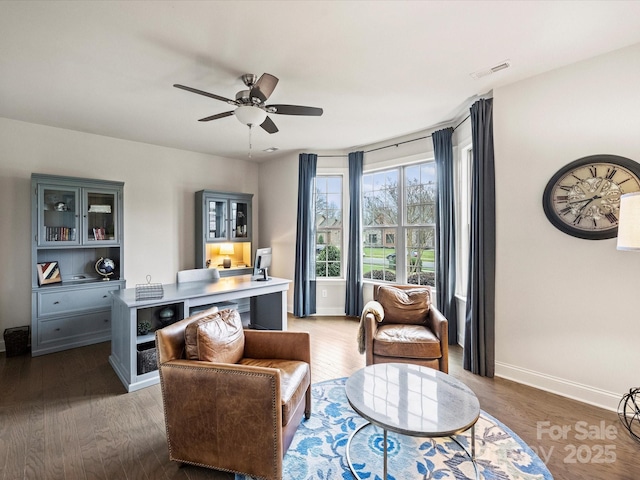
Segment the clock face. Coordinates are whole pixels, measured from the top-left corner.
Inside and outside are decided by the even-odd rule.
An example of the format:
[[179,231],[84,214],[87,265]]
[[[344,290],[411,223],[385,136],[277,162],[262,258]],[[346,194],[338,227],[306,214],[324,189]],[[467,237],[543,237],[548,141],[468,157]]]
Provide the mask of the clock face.
[[543,205],[545,213],[552,224],[565,233],[576,237],[595,240],[613,238],[617,236],[620,199],[621,194],[640,191],[640,164],[626,158],[612,155],[594,155],[571,162],[556,173],[547,184],[543,197]]

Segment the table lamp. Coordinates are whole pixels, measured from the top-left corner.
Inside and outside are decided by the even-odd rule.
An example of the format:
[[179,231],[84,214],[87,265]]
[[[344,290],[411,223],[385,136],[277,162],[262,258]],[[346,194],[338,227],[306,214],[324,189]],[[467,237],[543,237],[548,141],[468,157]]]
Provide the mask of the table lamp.
[[234,254],[234,249],[233,244],[227,243],[223,243],[225,244],[222,244],[219,251],[220,255],[226,255],[226,256],[223,260],[223,267],[226,268],[230,268],[231,266],[231,260],[229,256]]
[[618,229],[617,246],[617,250],[640,250],[640,192],[635,192],[622,195],[620,198],[620,205]]

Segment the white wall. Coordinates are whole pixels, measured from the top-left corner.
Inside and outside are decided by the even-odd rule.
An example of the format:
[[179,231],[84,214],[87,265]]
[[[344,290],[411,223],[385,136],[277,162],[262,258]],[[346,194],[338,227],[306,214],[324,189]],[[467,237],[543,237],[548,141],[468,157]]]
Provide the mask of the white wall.
[[[254,202],[259,205],[258,184],[258,166],[252,163],[128,141],[0,118],[0,202],[2,206],[0,233],[0,332],[9,327],[30,324],[31,267],[30,194],[30,177],[32,172],[124,181],[124,245],[125,265],[124,274],[128,288],[146,282],[146,275],[151,275],[153,282],[174,283],[177,270],[194,267],[195,258],[194,235],[194,191],[205,189],[254,193]],[[259,216],[258,211],[254,216],[254,226],[258,226]]]
[[636,289],[640,278],[640,255],[616,250],[615,239],[596,241],[581,240],[562,233],[548,222],[542,208],[542,194],[547,182],[556,171],[571,161],[591,154],[614,154],[640,161],[640,46],[634,46],[494,90],[494,131],[496,163],[497,243],[496,299],[496,374],[613,409],[624,392],[638,383],[640,324]]
[[260,237],[264,241],[257,247],[265,247],[270,246],[272,250],[272,264],[270,272],[273,276],[293,280],[287,293],[287,308],[288,312],[293,312],[293,285],[295,261],[298,184],[298,156],[287,156],[282,158],[271,160],[260,165],[259,184],[260,197],[261,201],[257,204],[260,217],[259,231]]

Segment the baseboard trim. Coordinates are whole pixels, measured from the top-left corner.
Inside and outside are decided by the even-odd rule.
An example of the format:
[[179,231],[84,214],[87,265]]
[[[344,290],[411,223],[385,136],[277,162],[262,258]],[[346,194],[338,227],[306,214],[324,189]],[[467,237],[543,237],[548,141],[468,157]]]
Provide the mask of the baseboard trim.
[[616,412],[621,396],[622,395],[586,385],[508,364],[499,362],[495,362],[495,376],[510,380],[549,392],[556,394],[612,411]]

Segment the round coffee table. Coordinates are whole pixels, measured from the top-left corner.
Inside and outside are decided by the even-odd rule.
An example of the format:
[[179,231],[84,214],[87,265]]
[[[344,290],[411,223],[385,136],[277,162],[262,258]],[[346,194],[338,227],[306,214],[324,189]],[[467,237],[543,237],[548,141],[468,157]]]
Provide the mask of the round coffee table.
[[[464,384],[451,376],[430,368],[412,364],[385,363],[368,366],[359,370],[349,377],[345,385],[347,398],[353,409],[364,418],[369,421],[354,431],[347,445],[347,459],[351,470],[356,479],[360,479],[353,466],[349,451],[351,441],[364,428],[371,424],[381,427],[384,432],[383,480],[387,480],[387,432],[392,431],[400,434],[418,437],[451,437],[471,457],[477,476],[478,472],[475,460],[475,426],[480,414],[479,401],[473,392]],[[464,447],[454,436],[471,429],[471,452],[467,451]]]

